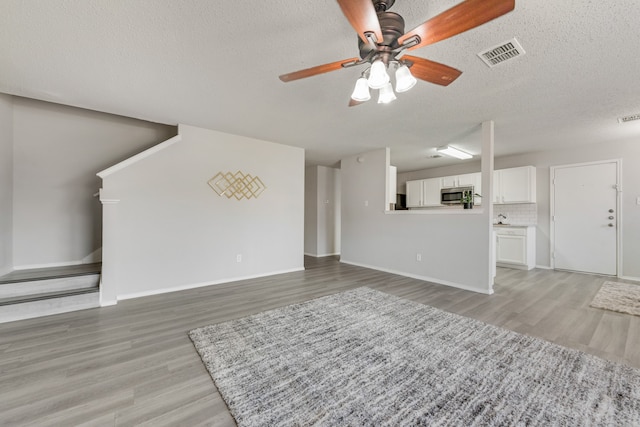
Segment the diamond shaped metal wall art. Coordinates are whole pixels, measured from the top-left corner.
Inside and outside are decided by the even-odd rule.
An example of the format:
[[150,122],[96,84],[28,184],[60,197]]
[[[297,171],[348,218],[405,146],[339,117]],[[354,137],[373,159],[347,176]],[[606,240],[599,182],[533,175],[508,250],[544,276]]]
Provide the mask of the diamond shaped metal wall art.
[[220,196],[225,196],[229,199],[233,197],[238,200],[245,198],[247,199],[256,198],[267,188],[259,177],[237,171],[235,174],[230,172],[219,172],[208,181],[208,185]]

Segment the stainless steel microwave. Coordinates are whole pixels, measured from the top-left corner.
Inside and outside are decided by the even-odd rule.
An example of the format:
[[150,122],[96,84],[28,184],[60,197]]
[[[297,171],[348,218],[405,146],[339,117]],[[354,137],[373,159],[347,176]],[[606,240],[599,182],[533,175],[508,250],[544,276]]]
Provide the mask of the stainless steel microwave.
[[470,190],[473,194],[474,188],[473,186],[468,186],[466,187],[444,188],[441,191],[441,204],[448,205],[461,204],[464,193]]

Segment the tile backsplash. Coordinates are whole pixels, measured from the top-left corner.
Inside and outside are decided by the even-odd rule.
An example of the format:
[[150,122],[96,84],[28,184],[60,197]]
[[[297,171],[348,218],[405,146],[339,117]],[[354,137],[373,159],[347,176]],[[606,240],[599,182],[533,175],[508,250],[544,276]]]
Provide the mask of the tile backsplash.
[[506,216],[506,220],[502,218],[502,222],[514,225],[533,225],[537,224],[537,205],[534,203],[530,203],[526,204],[515,204],[493,205],[494,223],[498,222],[498,215],[502,214]]

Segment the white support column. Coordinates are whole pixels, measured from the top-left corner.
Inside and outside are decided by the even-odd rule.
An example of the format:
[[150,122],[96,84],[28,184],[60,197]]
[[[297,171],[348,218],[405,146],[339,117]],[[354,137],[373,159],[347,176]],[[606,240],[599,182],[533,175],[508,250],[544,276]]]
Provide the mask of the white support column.
[[493,289],[496,265],[495,262],[495,242],[493,226],[493,182],[494,160],[494,121],[486,121],[482,123],[482,158],[481,162],[482,184],[483,208],[489,231],[489,281],[489,293],[493,293]]
[[100,189],[100,200],[103,205],[103,217],[102,232],[103,236],[102,240],[103,244],[102,249],[102,265],[100,285],[100,306],[106,306],[117,304],[117,270],[115,266],[115,255],[117,248],[117,232],[116,228],[119,199],[110,196],[102,189]]

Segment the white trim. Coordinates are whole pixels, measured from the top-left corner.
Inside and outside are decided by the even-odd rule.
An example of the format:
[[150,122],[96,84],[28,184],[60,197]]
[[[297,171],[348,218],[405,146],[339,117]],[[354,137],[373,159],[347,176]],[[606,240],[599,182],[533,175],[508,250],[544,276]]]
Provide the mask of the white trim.
[[618,276],[619,279],[627,280],[632,281],[636,281],[640,282],[640,277],[624,276]]
[[127,294],[122,294],[117,296],[117,300],[123,300],[143,297],[168,293],[215,285],[228,283],[276,275],[301,271],[305,271],[304,267],[292,269],[277,271],[261,274],[232,278],[183,285],[157,290],[139,292]]
[[493,294],[493,289],[489,290],[482,290],[457,283],[434,278],[426,276],[412,274],[396,270],[379,267],[355,262],[344,260],[340,260],[341,263],[357,266],[398,275],[447,286],[488,295]]
[[536,265],[535,268],[537,269],[552,270],[552,267],[550,266]]
[[550,188],[550,198],[549,202],[550,210],[550,216],[549,220],[550,230],[549,239],[550,247],[550,269],[555,269],[555,261],[553,256],[555,247],[555,226],[553,218],[555,214],[555,186],[554,182],[556,169],[595,165],[611,163],[616,163],[616,184],[618,188],[616,196],[616,216],[617,220],[616,233],[616,245],[617,243],[616,253],[617,257],[616,262],[616,277],[620,277],[623,270],[623,261],[622,230],[623,226],[622,209],[622,158],[615,159],[560,165],[550,166],[549,184]]
[[14,270],[39,269],[37,268],[50,268],[57,267],[72,266],[86,264],[81,261],[72,261],[68,262],[49,263],[45,264],[36,264],[16,266],[15,265]]
[[102,247],[100,247],[82,259],[82,263],[90,264],[91,263],[97,263],[102,261]]
[[340,252],[333,253],[319,254],[313,254],[305,252],[304,251],[304,255],[318,258],[323,257],[331,256],[335,256],[340,255]]
[[103,179],[108,176],[114,173],[150,156],[178,142],[182,139],[181,135],[177,135],[150,148],[108,168],[104,170],[97,173],[96,175]]

